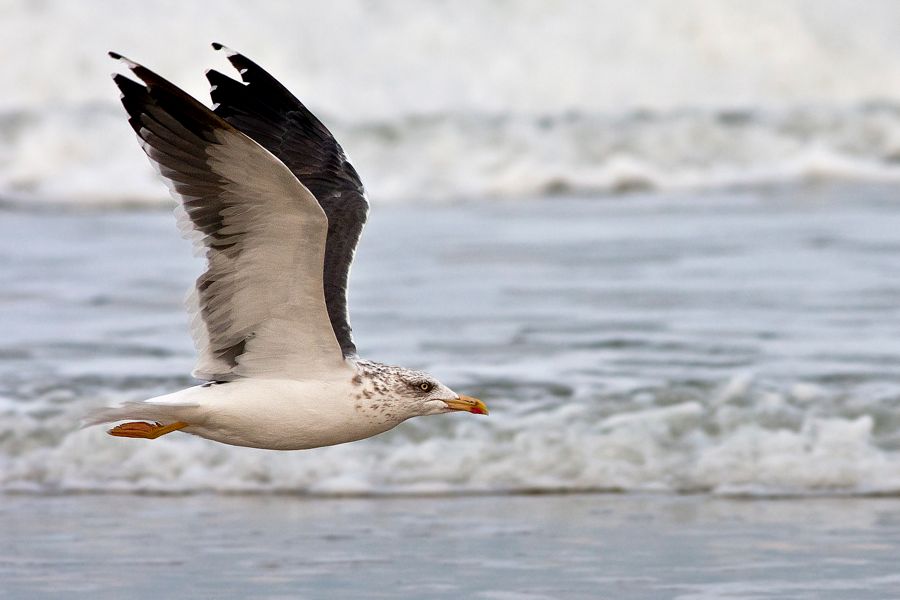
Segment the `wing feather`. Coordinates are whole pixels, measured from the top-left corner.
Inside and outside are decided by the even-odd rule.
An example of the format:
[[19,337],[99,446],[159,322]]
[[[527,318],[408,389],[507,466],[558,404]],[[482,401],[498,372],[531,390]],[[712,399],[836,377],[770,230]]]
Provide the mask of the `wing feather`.
[[[356,356],[347,306],[347,289],[350,268],[361,233],[367,218],[368,204],[360,178],[340,146],[326,127],[299,100],[271,75],[245,56],[227,49],[228,60],[239,71],[243,84],[213,69],[207,72],[216,113],[278,157],[315,196],[329,219],[323,271],[325,299],[331,323],[345,356]],[[225,49],[221,44],[212,44],[215,49]]]
[[310,377],[343,364],[342,352],[331,326],[325,302],[322,275],[328,219],[314,196],[276,156],[169,82],[144,67],[110,53],[126,62],[143,84],[117,73],[113,79],[122,92],[122,102],[143,148],[179,203],[179,226],[204,249],[208,264],[191,294],[192,329],[199,356],[194,375],[203,379],[229,380],[239,377]]

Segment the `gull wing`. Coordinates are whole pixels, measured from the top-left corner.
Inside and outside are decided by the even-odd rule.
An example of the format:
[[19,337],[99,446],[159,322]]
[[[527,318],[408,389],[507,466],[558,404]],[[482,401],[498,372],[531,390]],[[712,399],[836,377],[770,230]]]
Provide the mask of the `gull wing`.
[[277,157],[177,87],[142,66],[111,52],[112,57],[124,61],[143,84],[117,73],[113,78],[122,93],[122,102],[141,145],[179,203],[179,225],[205,252],[208,268],[197,280],[193,295],[192,331],[200,357],[193,375],[201,379],[226,380],[244,377],[304,379],[339,367],[345,362],[330,323],[324,299],[322,272],[328,220],[315,197]]
[[302,103],[271,75],[247,58],[218,44],[213,44],[214,49],[226,49],[228,60],[239,71],[243,84],[213,69],[207,72],[216,113],[278,157],[315,196],[328,218],[328,225],[323,274],[325,299],[332,326],[345,356],[356,356],[356,348],[352,337],[347,305],[347,285],[350,267],[367,215],[369,206],[359,176],[330,132]]

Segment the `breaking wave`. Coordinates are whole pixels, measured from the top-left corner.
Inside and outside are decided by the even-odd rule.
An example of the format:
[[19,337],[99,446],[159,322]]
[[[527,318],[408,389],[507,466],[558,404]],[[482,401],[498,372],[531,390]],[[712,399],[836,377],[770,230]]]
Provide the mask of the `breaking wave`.
[[606,194],[638,189],[706,188],[834,179],[895,180],[900,150],[900,40],[891,24],[900,21],[900,4],[874,0],[861,12],[854,3],[786,1],[772,4],[649,1],[632,10],[616,2],[481,2],[476,11],[460,3],[396,0],[378,4],[354,0],[339,5],[308,1],[257,6],[234,0],[173,4],[164,10],[140,0],[121,0],[114,11],[101,2],[79,5],[53,0],[46,2],[8,2],[0,26],[0,56],[7,56],[4,89],[0,99],[0,198],[21,203],[120,204],[166,202],[166,194],[134,142],[108,75],[115,67],[105,54],[112,48],[144,62],[200,98],[208,98],[203,70],[212,67],[230,70],[223,56],[207,46],[212,40],[231,44],[270,69],[330,124],[363,175],[373,201],[508,198],[554,194]]
[[234,448],[179,434],[158,442],[112,440],[99,428],[72,431],[80,416],[49,403],[29,412],[22,403],[4,402],[0,435],[0,490],[25,492],[124,491],[182,493],[210,491],[251,493],[360,494],[600,491],[705,492],[731,495],[900,494],[900,452],[891,449],[900,435],[891,403],[877,397],[848,399],[828,398],[825,388],[800,384],[780,393],[765,390],[749,377],[738,375],[717,388],[688,397],[662,391],[656,398],[632,398],[633,406],[622,411],[613,398],[601,406],[589,393],[569,390],[565,405],[552,398],[504,401],[499,391],[486,393],[494,399],[489,420],[463,416],[413,420],[377,439],[324,449],[287,453]]
[[[552,195],[612,194],[630,191],[721,188],[835,180],[900,181],[900,104],[873,104],[851,109],[799,109],[779,111],[712,111],[690,110],[661,113],[639,112],[618,116],[573,112],[546,116],[454,114],[409,117],[352,124],[331,124],[362,174],[373,201],[428,201],[464,198],[517,198]],[[24,112],[0,115],[0,197],[25,204],[47,201],[77,204],[160,204],[169,202],[164,187],[141,153],[117,107],[94,105],[48,115]]]

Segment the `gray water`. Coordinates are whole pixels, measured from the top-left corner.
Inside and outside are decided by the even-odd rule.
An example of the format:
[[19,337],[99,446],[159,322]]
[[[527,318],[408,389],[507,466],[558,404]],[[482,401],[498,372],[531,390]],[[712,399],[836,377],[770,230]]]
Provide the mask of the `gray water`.
[[881,186],[829,186],[716,192],[374,208],[352,275],[351,312],[360,352],[367,357],[430,370],[456,389],[484,398],[493,411],[486,419],[460,415],[415,419],[374,440],[290,454],[232,448],[177,433],[152,442],[111,438],[100,428],[78,429],[79,418],[90,406],[145,397],[189,385],[193,354],[180,299],[200,268],[166,210],[7,211],[0,212],[0,489],[0,597],[323,597],[801,599],[899,597],[900,452],[900,312],[895,301],[900,285],[900,189]]
[[900,502],[896,499],[729,500],[705,497],[592,495],[513,496],[446,498],[308,499],[289,496],[72,496],[51,497],[8,496],[0,509],[3,545],[0,551],[0,598],[392,598],[575,599],[782,600],[887,599],[900,597],[900,574],[896,559],[900,541]]
[[900,181],[900,4],[890,0],[867,0],[864,11],[852,0],[782,0],[770,3],[659,0],[559,2],[483,0],[476,7],[437,0],[345,0],[339,5],[317,0],[277,3],[211,0],[167,4],[165,12],[146,0],[118,0],[114,11],[104,0],[5,2],[0,27],[0,50],[7,82],[0,97],[0,196],[71,204],[163,201],[159,180],[136,147],[108,73],[114,68],[106,52],[114,49],[152,68],[204,102],[209,102],[206,68],[235,72],[208,44],[216,40],[247,54],[285,84],[338,136],[375,200],[417,202],[464,197],[516,199],[564,190],[591,193],[631,189],[718,189],[724,186],[830,180]]
[[635,196],[375,208],[352,273],[351,314],[361,356],[431,371],[456,390],[485,398],[493,412],[489,419],[461,415],[414,420],[376,439],[331,449],[282,454],[223,447],[180,434],[152,444],[110,439],[99,428],[77,430],[83,411],[100,404],[147,397],[189,385],[193,354],[181,300],[200,268],[167,211],[3,212],[0,221],[0,298],[4,335],[0,350],[0,486],[10,490],[269,491],[332,493],[554,490],[708,491],[727,494],[894,493],[900,490],[900,307],[900,209],[896,188],[854,186]]

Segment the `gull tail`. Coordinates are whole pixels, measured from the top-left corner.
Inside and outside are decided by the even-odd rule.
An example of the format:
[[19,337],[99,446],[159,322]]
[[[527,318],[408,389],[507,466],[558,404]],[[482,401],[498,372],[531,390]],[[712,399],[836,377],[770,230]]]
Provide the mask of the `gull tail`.
[[197,408],[196,404],[187,405],[183,404],[162,404],[149,401],[136,401],[134,402],[127,402],[119,406],[98,408],[91,411],[82,419],[81,426],[83,428],[104,423],[128,420],[136,420],[157,422],[165,424],[183,421],[190,418]]

